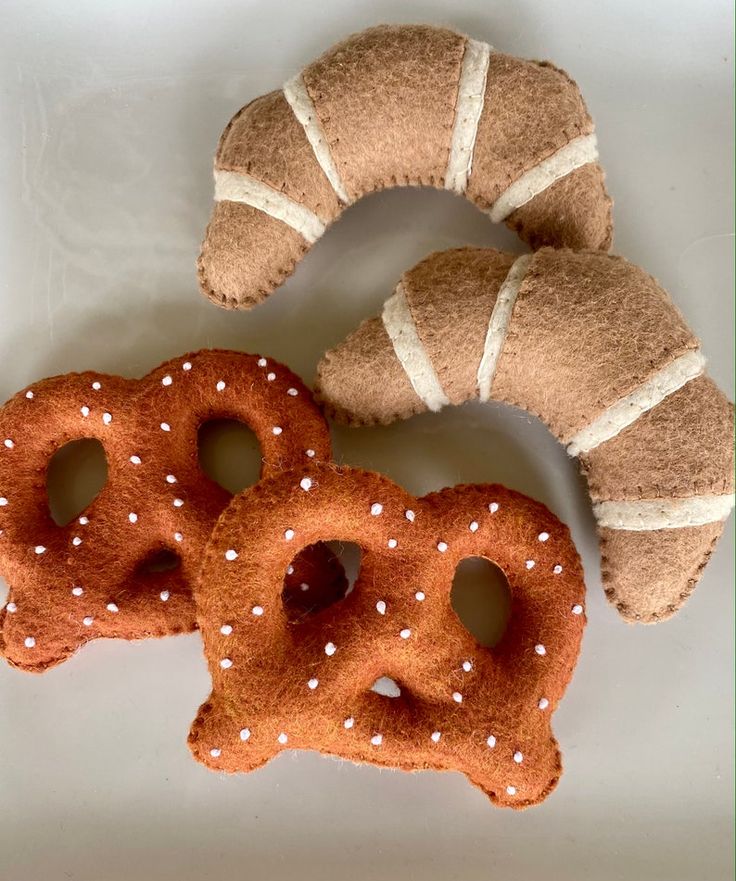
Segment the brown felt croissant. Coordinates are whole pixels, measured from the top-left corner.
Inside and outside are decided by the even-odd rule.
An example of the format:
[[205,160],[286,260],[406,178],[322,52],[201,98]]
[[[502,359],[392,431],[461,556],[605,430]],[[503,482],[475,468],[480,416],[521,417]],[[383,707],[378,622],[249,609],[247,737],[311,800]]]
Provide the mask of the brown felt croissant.
[[465,248],[433,254],[404,275],[393,296],[384,305],[382,317],[368,320],[322,359],[317,390],[337,418],[354,425],[385,423],[477,397],[518,406],[539,417],[577,459],[587,480],[599,531],[604,586],[608,597],[624,617],[633,621],[654,622],[672,615],[692,591],[733,507],[733,407],[704,371],[705,362],[698,343],[664,290],[645,272],[621,258],[599,253],[546,250],[520,257],[489,249]]
[[265,299],[293,270],[297,262],[345,208],[368,193],[394,186],[417,185],[444,188],[466,197],[497,222],[504,221],[534,248],[544,246],[608,249],[612,236],[611,208],[597,154],[594,126],[575,82],[550,63],[520,60],[448,29],[428,26],[380,26],[363,31],[336,45],[279,90],[253,100],[234,116],[222,135],[215,159],[215,206],[199,259],[199,282],[204,293],[217,304],[231,308],[249,308]]

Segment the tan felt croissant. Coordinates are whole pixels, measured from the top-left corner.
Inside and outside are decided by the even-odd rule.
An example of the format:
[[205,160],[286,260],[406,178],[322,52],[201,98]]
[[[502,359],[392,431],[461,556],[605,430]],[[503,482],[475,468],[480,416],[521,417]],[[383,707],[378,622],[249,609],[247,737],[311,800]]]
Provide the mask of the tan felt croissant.
[[598,162],[594,127],[575,82],[550,63],[520,60],[447,29],[428,26],[381,26],[356,34],[334,47],[280,89],[256,99],[236,113],[222,135],[215,160],[215,206],[199,259],[199,282],[204,293],[217,304],[231,308],[249,308],[265,299],[294,269],[297,262],[345,208],[368,193],[390,187],[412,185],[439,187],[465,196],[497,222],[504,221],[534,248],[545,246],[608,249],[612,237],[611,206]]
[[337,418],[355,425],[384,423],[476,397],[513,404],[539,417],[577,459],[587,480],[599,531],[606,595],[626,619],[651,623],[672,615],[692,591],[733,507],[733,407],[704,371],[705,362],[698,343],[664,290],[644,271],[620,258],[600,253],[545,250],[520,257],[492,250],[466,248],[433,254],[404,275],[380,317],[366,321],[340,345],[326,354],[319,367],[318,392]]

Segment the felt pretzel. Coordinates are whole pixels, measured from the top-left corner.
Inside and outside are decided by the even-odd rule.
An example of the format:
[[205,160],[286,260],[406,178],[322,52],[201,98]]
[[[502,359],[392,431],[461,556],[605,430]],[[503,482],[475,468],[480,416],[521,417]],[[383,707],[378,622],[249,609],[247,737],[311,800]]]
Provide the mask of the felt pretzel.
[[382,316],[368,321],[324,357],[319,368],[318,392],[337,418],[355,425],[385,423],[473,398],[492,399],[523,408],[541,419],[577,460],[587,480],[599,531],[603,580],[607,596],[626,620],[654,623],[673,614],[691,593],[733,507],[733,407],[704,372],[705,362],[698,343],[664,290],[647,273],[622,259],[597,252],[577,253],[547,249],[520,258],[493,250],[467,248],[433,254],[404,275],[393,296],[384,304]]
[[389,25],[368,29],[339,43],[278,90],[253,100],[235,115],[222,134],[215,160],[215,205],[198,263],[200,287],[213,302],[229,308],[250,308],[263,300],[289,276],[302,256],[347,207],[369,193],[390,187],[413,185],[443,188],[469,199],[496,222],[503,221],[534,248],[544,245],[608,249],[612,236],[611,207],[597,153],[594,127],[575,82],[548,62],[524,61],[494,50],[489,46],[442,27]]
[[[329,429],[306,386],[282,364],[257,356],[217,350],[199,352],[168,361],[139,381],[89,372],[49,378],[20,392],[0,409],[0,572],[9,584],[9,601],[0,615],[0,647],[11,665],[38,673],[62,661],[87,641],[99,637],[141,638],[190,631],[196,624],[191,585],[213,524],[232,496],[199,469],[196,434],[201,423],[216,418],[240,419],[252,429],[262,449],[262,476],[271,476],[286,467],[330,457]],[[46,492],[46,470],[52,454],[69,441],[94,437],[103,444],[108,464],[108,483],[78,519],[61,528],[50,517]],[[347,587],[342,568],[327,547],[317,547],[294,561],[293,572],[286,573],[286,591],[295,612],[333,601]],[[180,564],[174,571],[149,571],[147,564],[165,550],[176,555]]]
[[[555,787],[561,772],[560,754],[549,721],[572,675],[584,626],[584,585],[580,561],[566,527],[542,504],[498,485],[459,486],[416,499],[382,475],[346,467],[320,465],[286,472],[238,495],[217,522],[195,590],[199,623],[212,679],[212,696],[202,705],[189,737],[194,757],[214,769],[232,772],[254,770],[284,749],[312,749],[356,761],[412,770],[461,770],[497,804],[519,809],[540,802]],[[282,600],[283,575],[295,554],[327,538],[357,543],[362,549],[361,569],[353,591],[338,603],[300,621],[289,621]],[[512,592],[512,617],[500,642],[492,649],[481,647],[455,616],[449,600],[454,572],[461,559],[473,556],[488,557],[505,572]],[[370,690],[380,676],[390,676],[400,685],[401,695],[393,700]]]

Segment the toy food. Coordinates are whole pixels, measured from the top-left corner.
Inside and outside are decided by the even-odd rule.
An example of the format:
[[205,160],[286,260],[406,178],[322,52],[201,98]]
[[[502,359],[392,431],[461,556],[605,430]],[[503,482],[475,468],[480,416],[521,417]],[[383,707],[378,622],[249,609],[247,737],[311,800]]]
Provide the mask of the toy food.
[[[193,724],[189,743],[195,757],[216,771],[253,771],[284,749],[313,749],[352,760],[410,770],[461,770],[498,805],[520,809],[541,801],[555,786],[561,773],[560,754],[549,724],[573,672],[585,623],[582,567],[566,527],[540,503],[498,485],[459,486],[416,499],[383,476],[353,468],[324,464],[287,471],[238,495],[219,519],[209,544],[195,591],[200,627],[212,679],[212,693]],[[289,621],[282,598],[283,575],[297,553],[329,538],[357,543],[362,549],[361,569],[353,590],[344,599],[298,622]],[[453,575],[461,559],[478,555],[493,560],[507,576],[512,596],[512,616],[500,642],[491,649],[480,646],[456,616],[449,601]],[[370,689],[380,676],[391,676],[400,687],[401,695],[392,699]]]
[[653,623],[673,614],[690,595],[720,535],[733,503],[733,407],[707,375],[699,344],[665,291],[645,272],[621,258],[601,253],[545,249],[522,258],[492,250],[467,248],[433,254],[404,275],[380,317],[371,319],[325,356],[319,367],[318,391],[336,418],[354,425],[385,423],[473,398],[501,400],[539,417],[578,460],[591,496],[599,531],[604,586],[609,599],[627,620]]
[[254,100],[236,114],[223,132],[215,160],[215,206],[198,261],[201,291],[217,304],[230,308],[249,308],[263,300],[290,275],[298,261],[345,209],[367,194],[385,188],[410,185],[444,188],[466,197],[497,222],[504,221],[534,248],[545,245],[608,249],[612,237],[611,206],[598,162],[594,127],[575,82],[550,63],[519,60],[444,27],[387,25],[368,29],[336,45],[280,89]]
[[[44,380],[23,390],[0,409],[0,572],[10,585],[9,599],[0,616],[0,648],[12,666],[39,673],[62,661],[87,641],[100,637],[144,638],[193,630],[196,622],[191,587],[213,524],[232,496],[201,472],[197,458],[198,427],[213,418],[240,419],[252,429],[263,449],[262,476],[270,476],[287,467],[330,458],[329,430],[307,387],[284,366],[264,357],[225,351],[203,351],[168,361],[139,381],[95,373],[68,374]],[[56,526],[49,512],[46,490],[46,469],[55,450],[78,438],[96,438],[103,444],[108,464],[108,484],[81,515],[65,527]],[[343,594],[347,584],[341,567],[327,547],[318,546],[294,561],[293,571],[285,573],[287,594],[294,609],[317,608]],[[154,564],[164,552],[180,563],[172,571],[158,571]]]

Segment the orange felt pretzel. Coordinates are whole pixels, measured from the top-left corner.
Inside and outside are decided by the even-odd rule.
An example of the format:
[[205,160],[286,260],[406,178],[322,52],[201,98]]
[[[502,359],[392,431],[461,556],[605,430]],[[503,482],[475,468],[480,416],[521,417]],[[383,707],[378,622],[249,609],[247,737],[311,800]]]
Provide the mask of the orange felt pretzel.
[[[201,423],[218,417],[241,420],[253,430],[262,448],[262,477],[268,477],[287,467],[330,457],[329,430],[307,387],[282,364],[254,355],[217,350],[190,354],[167,362],[139,381],[89,372],[49,378],[19,393],[0,409],[0,571],[10,585],[9,601],[0,615],[0,647],[11,665],[37,673],[64,660],[87,641],[99,637],[141,638],[190,631],[196,626],[191,584],[213,525],[231,495],[203,474],[197,460],[197,432]],[[46,495],[46,470],[52,454],[63,445],[78,438],[96,438],[103,444],[108,462],[108,484],[77,520],[61,528],[51,520]],[[298,560],[286,577],[286,590],[294,607],[319,607],[345,592],[345,575],[330,550],[321,545]],[[145,563],[165,551],[175,553],[181,563],[175,571],[151,572]]]
[[[324,464],[285,472],[238,495],[220,518],[209,543],[195,591],[199,623],[213,683],[212,692],[192,726],[189,743],[195,757],[212,768],[230,772],[255,770],[283,749],[314,749],[353,760],[398,768],[462,771],[497,804],[519,809],[542,801],[558,782],[562,763],[549,721],[573,672],[584,626],[582,567],[567,529],[544,505],[498,485],[463,485],[416,499],[381,474]],[[340,602],[295,622],[287,617],[281,597],[284,572],[296,553],[326,538],[354,542],[363,549],[362,564],[354,589]],[[507,576],[512,594],[512,613],[505,634],[493,649],[481,647],[461,624],[450,606],[450,589],[457,563],[473,555],[494,560]],[[392,700],[370,690],[380,676],[391,676],[401,687],[401,696]]]

